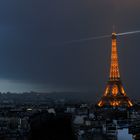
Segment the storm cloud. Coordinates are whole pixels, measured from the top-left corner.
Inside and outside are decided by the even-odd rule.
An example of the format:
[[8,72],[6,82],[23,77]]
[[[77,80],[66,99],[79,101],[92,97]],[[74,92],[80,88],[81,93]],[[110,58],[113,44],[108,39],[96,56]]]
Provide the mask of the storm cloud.
[[[6,0],[0,2],[0,80],[0,88],[4,91],[10,90],[13,91],[28,91],[26,90],[55,91],[67,90],[74,91],[91,91],[101,94],[105,87],[108,77],[110,61],[110,55],[111,39],[104,39],[87,41],[78,43],[64,44],[64,42],[97,36],[111,34],[113,25],[115,25],[117,32],[127,32],[140,29],[140,4],[139,0],[131,1],[133,0],[108,0],[104,1],[100,0],[52,0],[54,1],[46,0],[25,0],[21,1],[17,0]],[[140,48],[140,41],[139,43],[140,34],[135,35],[125,36],[118,38],[119,59],[122,79],[126,90],[131,97],[140,97],[139,93],[140,65],[140,54],[139,56]]]

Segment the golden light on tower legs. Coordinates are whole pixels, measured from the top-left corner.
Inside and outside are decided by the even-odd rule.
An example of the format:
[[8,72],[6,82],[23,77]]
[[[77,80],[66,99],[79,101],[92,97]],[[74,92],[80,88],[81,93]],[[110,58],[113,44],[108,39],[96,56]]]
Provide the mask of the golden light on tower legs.
[[103,102],[101,101],[99,101],[98,106],[101,107],[103,106]]
[[107,86],[105,90],[104,96],[108,96],[107,95],[109,92],[109,86]]
[[128,99],[129,106],[132,107],[133,105],[131,101],[129,100]]
[[125,97],[126,95],[126,94],[124,90],[123,86],[121,86],[121,92]]
[[111,55],[111,60],[110,69],[109,80],[106,87],[105,91],[101,99],[97,104],[100,108],[101,107],[107,105],[114,107],[123,106],[132,107],[133,105],[132,101],[128,98],[121,82],[119,68],[118,58],[117,45],[116,33],[112,33],[112,38]]

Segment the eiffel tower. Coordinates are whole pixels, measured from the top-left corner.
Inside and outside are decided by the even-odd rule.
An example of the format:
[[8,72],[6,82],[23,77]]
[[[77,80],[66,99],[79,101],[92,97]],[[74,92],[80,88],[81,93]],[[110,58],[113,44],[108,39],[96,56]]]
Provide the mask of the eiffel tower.
[[119,67],[118,60],[117,45],[116,34],[114,31],[112,34],[112,39],[111,56],[111,61],[110,72],[109,79],[106,86],[105,90],[101,99],[97,104],[100,108],[101,107],[107,106],[116,107],[124,106],[127,107],[132,107],[133,105],[132,101],[127,97],[129,96],[127,96],[122,84],[120,77]]

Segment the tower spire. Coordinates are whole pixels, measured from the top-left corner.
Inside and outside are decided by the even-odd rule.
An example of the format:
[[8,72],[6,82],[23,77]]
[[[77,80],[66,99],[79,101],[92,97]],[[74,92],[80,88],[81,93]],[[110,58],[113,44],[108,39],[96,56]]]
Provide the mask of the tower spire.
[[110,77],[109,75],[110,80],[118,80],[120,77],[119,67],[118,58],[117,47],[116,34],[114,31],[112,34],[112,41],[111,54],[111,58],[110,73]]

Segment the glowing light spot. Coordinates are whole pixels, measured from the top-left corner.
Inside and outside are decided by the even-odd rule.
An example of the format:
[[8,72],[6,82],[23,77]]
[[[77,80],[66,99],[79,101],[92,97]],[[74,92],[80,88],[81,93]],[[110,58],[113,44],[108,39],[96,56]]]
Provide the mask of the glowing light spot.
[[104,104],[103,103],[101,100],[98,104],[99,108],[100,107]]
[[116,96],[119,91],[118,90],[118,86],[116,85],[114,85],[112,89],[112,92],[113,96]]

